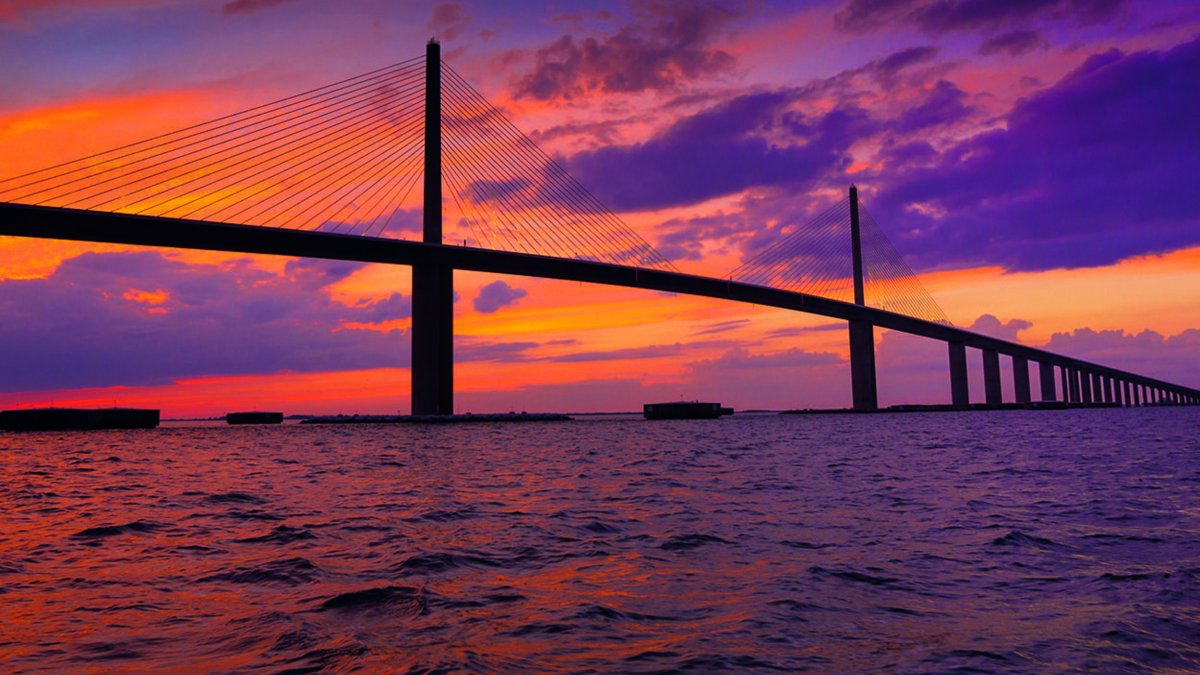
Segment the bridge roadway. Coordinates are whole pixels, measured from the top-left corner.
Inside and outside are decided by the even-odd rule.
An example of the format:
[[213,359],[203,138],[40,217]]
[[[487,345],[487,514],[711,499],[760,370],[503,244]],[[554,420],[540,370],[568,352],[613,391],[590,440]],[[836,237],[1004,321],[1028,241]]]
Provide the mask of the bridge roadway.
[[[593,283],[694,295],[779,308],[868,324],[950,343],[954,371],[954,348],[970,347],[985,351],[985,379],[993,380],[998,395],[998,371],[988,378],[989,351],[1110,379],[1107,398],[1111,400],[1114,382],[1119,393],[1123,382],[1190,402],[1200,401],[1199,390],[984,335],[883,310],[795,292],[694,275],[572,259],[383,238],[100,212],[18,204],[0,204],[0,235],[258,254],[265,254],[400,265],[439,264],[456,269]],[[1087,391],[1081,400],[1089,403],[1093,398]],[[1104,388],[1097,383],[1094,391],[1101,395]],[[1065,401],[1067,391],[1057,398]]]

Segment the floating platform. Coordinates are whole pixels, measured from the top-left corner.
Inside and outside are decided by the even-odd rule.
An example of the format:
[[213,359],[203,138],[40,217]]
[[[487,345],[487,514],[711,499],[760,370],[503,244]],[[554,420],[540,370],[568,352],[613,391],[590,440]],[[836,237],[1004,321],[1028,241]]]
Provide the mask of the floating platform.
[[469,423],[528,422],[546,422],[569,421],[574,419],[568,415],[553,413],[495,413],[475,414],[467,413],[451,415],[353,415],[319,416],[301,420],[300,424],[434,424]]
[[10,431],[96,430],[107,429],[143,429],[156,428],[160,421],[160,411],[155,409],[110,408],[103,409],[44,408],[40,409],[24,409],[0,411],[0,429]]
[[685,402],[648,403],[643,405],[643,415],[647,420],[694,419],[714,419],[724,415],[730,415],[734,412],[732,408],[721,407],[720,403],[710,402],[689,401]]
[[252,425],[275,424],[281,424],[284,416],[282,412],[244,411],[246,412],[233,412],[225,414],[225,421],[231,425]]

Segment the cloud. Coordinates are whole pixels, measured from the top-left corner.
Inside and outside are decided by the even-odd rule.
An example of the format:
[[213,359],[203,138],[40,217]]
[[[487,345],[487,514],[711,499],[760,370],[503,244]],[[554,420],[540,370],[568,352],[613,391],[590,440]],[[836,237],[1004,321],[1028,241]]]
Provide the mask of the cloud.
[[695,2],[642,2],[636,5],[639,22],[621,27],[615,34],[603,37],[587,37],[577,40],[573,35],[564,35],[549,45],[537,50],[533,71],[517,80],[514,87],[516,96],[547,100],[570,99],[597,92],[632,93],[673,88],[683,82],[720,73],[731,68],[735,60],[732,54],[710,45],[739,12],[726,4],[710,0]]
[[919,104],[902,112],[891,126],[894,131],[901,133],[911,133],[942,125],[954,123],[968,117],[973,111],[972,107],[966,104],[967,94],[950,82],[943,80],[938,82]]
[[472,336],[459,335],[455,336],[454,357],[456,362],[480,361],[503,362],[522,362],[536,359],[528,352],[542,346],[535,342],[498,342]]
[[0,21],[5,22],[19,23],[25,19],[25,14],[32,10],[55,11],[78,9],[90,10],[112,8],[161,5],[164,0],[0,0]]
[[720,370],[733,369],[737,370],[756,369],[797,368],[837,365],[844,363],[844,359],[835,354],[826,352],[811,352],[797,348],[765,354],[751,354],[745,347],[734,347],[717,359],[701,363],[698,368],[714,368]]
[[865,32],[903,24],[912,25],[932,34],[972,30],[990,30],[1014,24],[1024,24],[1037,19],[1044,19],[1083,24],[1093,24],[1112,18],[1123,4],[1123,0],[1008,0],[999,2],[991,0],[849,0],[835,13],[835,27],[842,31]]
[[221,9],[222,14],[227,15],[247,14],[266,9],[272,8],[295,0],[233,0],[224,4]]
[[1039,32],[1031,30],[1014,30],[991,38],[983,42],[979,49],[979,53],[983,55],[1005,54],[1009,56],[1017,56],[1037,48],[1046,48],[1049,43]]
[[1032,327],[1032,323],[1023,319],[1016,318],[1006,321],[1002,321],[993,315],[985,314],[977,318],[967,329],[973,332],[1012,342],[1019,342],[1019,333]]
[[1200,329],[1194,328],[1187,329],[1173,336],[1165,336],[1149,329],[1132,335],[1122,330],[1096,330],[1084,327],[1070,333],[1054,333],[1045,347],[1049,350],[1097,363],[1187,386],[1200,387],[1200,361],[1196,357],[1200,352]]
[[873,177],[881,188],[869,204],[877,219],[904,234],[900,249],[913,253],[918,267],[999,264],[1015,271],[1103,265],[1134,255],[1164,252],[1200,243],[1200,195],[1192,184],[1200,171],[1200,157],[1192,150],[1200,145],[1200,89],[1194,86],[1195,73],[1200,71],[1199,38],[1167,50],[1124,53],[1114,50],[1093,56],[1056,84],[1018,102],[1005,117],[1006,126],[970,137],[945,149],[938,159],[907,170],[891,165]]
[[459,3],[450,2],[439,4],[433,8],[431,26],[435,33],[435,37],[449,41],[458,37],[471,22],[471,17]]
[[502,280],[498,280],[482,287],[473,304],[476,310],[483,313],[493,313],[506,306],[511,305],[527,295],[527,290],[510,286]]
[[931,46],[922,46],[905,49],[895,52],[885,57],[871,62],[862,68],[850,73],[866,72],[873,76],[881,86],[890,87],[895,85],[900,74],[905,70],[917,65],[934,61],[940,50]]
[[677,122],[662,133],[642,143],[626,146],[612,146],[579,153],[569,159],[569,171],[584,184],[590,186],[601,200],[616,210],[639,210],[684,205],[742,191],[751,186],[787,183],[801,189],[815,180],[843,170],[850,162],[846,152],[853,141],[876,130],[865,112],[855,107],[838,107],[822,115],[806,116],[790,108],[799,93],[789,90],[743,95]]
[[345,324],[370,324],[410,316],[412,299],[398,295],[352,307],[332,300],[326,288],[359,267],[354,264],[296,260],[288,263],[283,277],[252,268],[245,260],[221,265],[185,265],[154,252],[84,254],[64,262],[46,279],[0,281],[0,310],[6,318],[0,326],[0,352],[21,355],[0,362],[0,381],[7,392],[100,386],[165,384],[182,377],[212,374],[238,374],[408,366],[407,332],[346,329]]

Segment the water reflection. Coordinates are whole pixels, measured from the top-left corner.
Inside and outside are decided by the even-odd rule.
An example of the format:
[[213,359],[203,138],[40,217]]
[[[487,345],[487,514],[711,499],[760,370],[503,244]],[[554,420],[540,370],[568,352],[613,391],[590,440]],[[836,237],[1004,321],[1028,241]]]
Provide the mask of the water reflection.
[[1200,668],[1200,451],[1195,410],[1134,409],[855,417],[757,417],[657,423],[610,419],[524,426],[172,427],[154,431],[0,435],[0,613],[0,656],[11,669],[30,671],[177,669],[271,671],[293,668],[458,669],[485,671],[804,668],[858,670]]

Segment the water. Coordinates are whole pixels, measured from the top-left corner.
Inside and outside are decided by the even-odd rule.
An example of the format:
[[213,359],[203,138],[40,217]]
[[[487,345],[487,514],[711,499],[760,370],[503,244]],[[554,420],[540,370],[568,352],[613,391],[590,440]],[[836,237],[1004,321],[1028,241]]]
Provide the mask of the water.
[[652,422],[608,419],[521,425],[278,427],[175,426],[140,432],[0,434],[0,657],[6,671],[146,671],[464,670],[481,672],[790,670],[1005,671],[1200,669],[1200,408],[854,416],[743,416],[713,421]]

